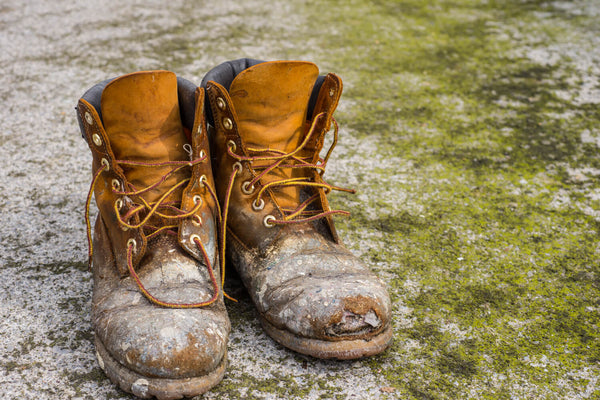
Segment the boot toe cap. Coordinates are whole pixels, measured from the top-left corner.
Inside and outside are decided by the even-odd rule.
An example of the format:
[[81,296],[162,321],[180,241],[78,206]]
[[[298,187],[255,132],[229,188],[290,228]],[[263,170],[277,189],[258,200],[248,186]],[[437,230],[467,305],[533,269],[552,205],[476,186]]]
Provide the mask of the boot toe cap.
[[186,378],[206,375],[215,369],[221,361],[225,353],[229,331],[229,321],[222,318],[210,309],[170,309],[140,306],[106,312],[95,320],[95,325],[103,327],[95,331],[112,357],[127,368],[147,377],[172,378]]
[[293,279],[270,293],[268,301],[272,306],[264,316],[274,325],[290,331],[299,336],[328,340],[345,340],[366,339],[377,334],[389,325],[391,305],[385,285],[369,272],[361,274],[346,274],[342,276],[335,275]]

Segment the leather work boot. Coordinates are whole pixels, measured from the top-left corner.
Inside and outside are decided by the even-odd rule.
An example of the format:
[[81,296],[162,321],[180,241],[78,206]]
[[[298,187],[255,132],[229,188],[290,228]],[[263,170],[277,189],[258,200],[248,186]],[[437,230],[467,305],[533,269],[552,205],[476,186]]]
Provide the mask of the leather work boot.
[[[292,350],[320,358],[352,359],[379,353],[391,345],[392,333],[390,321],[391,305],[386,285],[341,243],[332,220],[332,215],[349,213],[330,208],[326,195],[332,190],[348,190],[329,185],[322,177],[328,158],[337,139],[337,125],[332,117],[342,92],[342,81],[334,73],[319,77],[317,67],[310,62],[288,61],[263,62],[249,59],[241,59],[218,65],[205,76],[201,85],[206,89],[211,113],[207,111],[217,193],[223,211],[227,256],[239,273],[258,311],[262,326],[273,339]],[[334,142],[324,159],[320,157],[324,139],[332,123],[335,127]]]
[[[110,379],[124,390],[142,398],[175,399],[205,392],[222,380],[226,365],[226,353],[230,324],[223,301],[222,282],[218,264],[216,216],[218,208],[211,169],[204,111],[204,90],[168,71],[148,71],[134,73],[99,83],[87,91],[79,101],[77,111],[81,131],[93,155],[93,179],[85,208],[93,276],[92,318],[98,362]],[[93,192],[99,210],[92,243],[89,212]]]

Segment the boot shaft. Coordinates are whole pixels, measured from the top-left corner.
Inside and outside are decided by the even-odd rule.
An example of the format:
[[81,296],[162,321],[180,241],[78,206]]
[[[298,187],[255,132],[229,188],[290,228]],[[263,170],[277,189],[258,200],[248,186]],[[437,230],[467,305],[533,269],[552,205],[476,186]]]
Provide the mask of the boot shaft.
[[[318,75],[318,69],[314,64],[307,62],[272,62],[259,64],[243,71],[234,78],[229,91],[237,117],[238,132],[244,145],[249,149],[271,149],[290,154],[300,145],[306,134],[305,128],[309,98]],[[273,187],[279,207],[292,209],[300,203],[300,186],[295,186]],[[264,175],[263,182],[265,183],[308,176],[306,169],[278,168]],[[266,168],[273,162],[269,160],[257,160],[252,164],[255,169]],[[306,156],[306,151],[302,151],[298,156]]]
[[[215,240],[217,207],[208,187],[214,187],[204,113],[204,91],[193,84],[165,71],[151,71],[131,74],[102,82],[87,91],[80,100],[77,109],[81,129],[93,155],[92,170],[98,177],[94,192],[100,215],[106,225],[119,271],[122,276],[128,276],[127,253],[130,244],[136,244],[132,263],[137,267],[142,260],[152,231],[163,228],[165,233],[177,230],[179,244],[193,257],[203,262],[204,257],[191,238],[198,237],[205,246],[210,260],[215,262],[217,245]],[[172,220],[161,218],[158,213],[144,223],[144,217],[150,206],[164,195],[159,212],[168,215],[198,210],[187,218]],[[189,165],[176,171],[177,166],[152,165],[169,162]],[[148,187],[152,189],[134,195],[130,194]],[[202,161],[191,165],[189,158]],[[184,149],[184,145],[192,150],[190,156]],[[131,227],[123,225],[124,219]]]
[[[294,61],[262,62],[254,60],[237,60],[222,65],[209,72],[203,81],[212,113],[209,123],[214,127],[212,139],[215,156],[213,161],[219,199],[230,198],[229,224],[236,234],[242,236],[242,241],[258,245],[277,235],[282,226],[275,227],[269,221],[281,221],[310,202],[297,215],[315,215],[330,211],[320,170],[309,165],[318,163],[325,135],[331,126],[332,116],[340,97],[342,87],[341,80],[334,73],[319,78],[317,67],[311,63]],[[295,225],[294,229],[317,229],[337,241],[337,236],[329,215],[312,224]],[[292,155],[277,163],[276,158],[286,154]],[[227,194],[228,184],[233,178],[236,182]],[[240,171],[235,178],[230,177],[235,167]]]

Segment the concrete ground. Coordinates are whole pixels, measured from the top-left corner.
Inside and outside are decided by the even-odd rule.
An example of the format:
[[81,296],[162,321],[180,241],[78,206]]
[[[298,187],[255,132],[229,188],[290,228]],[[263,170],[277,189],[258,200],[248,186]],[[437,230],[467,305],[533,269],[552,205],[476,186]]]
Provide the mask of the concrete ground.
[[137,70],[166,68],[197,83],[212,66],[239,57],[310,60],[343,78],[346,90],[337,114],[341,139],[327,172],[330,182],[359,189],[358,195],[332,195],[333,204],[353,214],[337,224],[349,248],[369,261],[377,273],[389,283],[394,305],[395,345],[380,356],[351,362],[321,361],[293,353],[272,342],[261,330],[247,295],[234,278],[227,286],[240,303],[227,303],[232,321],[228,371],[222,383],[201,398],[324,399],[600,399],[600,277],[598,236],[600,225],[600,2],[593,0],[556,1],[404,0],[156,1],[2,0],[0,10],[0,399],[131,399],[110,383],[96,363],[89,314],[92,282],[86,264],[84,201],[91,179],[89,150],[79,135],[73,107],[84,91],[100,80]]

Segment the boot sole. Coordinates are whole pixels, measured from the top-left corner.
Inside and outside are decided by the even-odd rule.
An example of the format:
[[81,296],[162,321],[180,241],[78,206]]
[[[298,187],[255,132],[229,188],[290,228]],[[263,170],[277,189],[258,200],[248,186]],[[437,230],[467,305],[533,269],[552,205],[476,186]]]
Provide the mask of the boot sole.
[[98,361],[101,368],[113,383],[117,384],[121,389],[127,392],[132,393],[137,397],[145,399],[155,397],[160,400],[165,400],[180,399],[184,397],[192,397],[206,392],[217,384],[222,380],[225,373],[227,361],[227,353],[224,354],[223,358],[217,368],[205,376],[179,379],[155,378],[146,377],[126,368],[110,355],[100,340],[96,337],[95,342]]
[[376,336],[367,340],[363,339],[355,340],[328,341],[316,339],[312,339],[298,336],[286,330],[282,330],[274,326],[261,316],[259,316],[260,323],[265,331],[273,340],[286,347],[299,353],[309,355],[316,358],[327,359],[350,360],[374,355],[384,351],[390,346],[393,340],[392,330],[390,326]]

